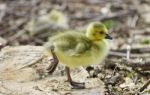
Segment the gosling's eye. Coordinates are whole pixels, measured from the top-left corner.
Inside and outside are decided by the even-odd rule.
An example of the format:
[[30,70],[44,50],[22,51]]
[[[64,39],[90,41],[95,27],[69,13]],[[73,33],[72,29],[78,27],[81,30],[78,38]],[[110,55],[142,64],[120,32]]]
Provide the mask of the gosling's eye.
[[100,34],[104,34],[104,32],[100,31]]

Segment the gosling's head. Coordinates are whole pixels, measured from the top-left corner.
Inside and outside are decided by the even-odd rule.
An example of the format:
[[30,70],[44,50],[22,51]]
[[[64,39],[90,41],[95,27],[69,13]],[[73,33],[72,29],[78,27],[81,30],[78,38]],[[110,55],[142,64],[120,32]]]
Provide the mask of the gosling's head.
[[112,39],[112,38],[108,33],[108,31],[105,25],[100,22],[94,22],[90,23],[87,29],[86,36],[90,39],[94,41],[97,41],[105,39]]

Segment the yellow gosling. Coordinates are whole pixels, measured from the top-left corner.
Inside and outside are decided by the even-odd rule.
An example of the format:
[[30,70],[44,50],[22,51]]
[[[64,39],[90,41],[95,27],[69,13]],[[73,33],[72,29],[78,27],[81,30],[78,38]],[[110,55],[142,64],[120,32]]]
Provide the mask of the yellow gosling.
[[113,39],[111,38],[113,37],[109,36],[108,31],[104,24],[103,24],[100,22],[93,22],[91,23],[90,23],[85,34],[79,32],[71,31],[60,33],[50,38],[50,41],[46,43],[45,48],[50,52],[50,56],[54,57],[53,58],[52,64],[49,69],[51,74],[53,72],[57,65],[58,61],[66,66],[66,68],[68,79],[71,85],[76,88],[84,88],[84,84],[79,83],[72,81],[70,74],[70,69],[68,68],[75,68],[80,66],[84,66],[92,64],[94,64],[102,62],[104,58],[105,58],[109,51],[109,44],[107,39]]

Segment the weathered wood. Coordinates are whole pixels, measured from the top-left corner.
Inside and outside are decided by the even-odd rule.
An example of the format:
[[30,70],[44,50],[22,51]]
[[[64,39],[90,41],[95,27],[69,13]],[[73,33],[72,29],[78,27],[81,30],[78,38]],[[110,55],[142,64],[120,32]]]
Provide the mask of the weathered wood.
[[[60,73],[60,70],[56,70],[57,71],[53,74],[54,75],[46,76],[46,69],[50,63],[49,59],[47,57],[44,52],[44,48],[41,46],[18,46],[14,47],[9,47],[3,48],[1,52],[0,53],[0,95],[6,95],[4,94],[11,95],[64,95],[68,94],[72,95],[76,95],[80,94],[85,95],[103,95],[104,93],[104,83],[98,78],[87,78],[88,73],[81,71],[77,70],[77,69],[72,72],[72,76],[75,80],[80,81],[85,81],[85,83],[86,89],[79,90],[73,89],[72,88],[68,82],[66,82],[66,76],[62,76]],[[40,77],[40,75],[46,77]],[[62,67],[60,65],[59,69]]]

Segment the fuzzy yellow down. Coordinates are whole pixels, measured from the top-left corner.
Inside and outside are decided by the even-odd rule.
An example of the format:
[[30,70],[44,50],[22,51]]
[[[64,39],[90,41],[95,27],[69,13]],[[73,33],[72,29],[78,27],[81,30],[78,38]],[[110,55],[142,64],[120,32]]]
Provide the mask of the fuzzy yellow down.
[[28,33],[32,36],[39,33],[48,31],[50,32],[52,28],[52,27],[56,27],[61,28],[58,30],[63,29],[67,29],[68,27],[68,19],[66,15],[62,12],[57,10],[52,10],[51,12],[44,15],[40,16],[36,18],[31,19],[28,23],[27,22],[26,29],[30,32]]
[[57,34],[49,39],[51,40],[49,41],[45,44],[46,49],[50,52],[50,47],[53,46],[54,46],[54,51],[59,60],[59,62],[69,67],[73,68],[81,66],[85,66],[87,65],[94,64],[102,62],[104,58],[105,58],[109,51],[109,46],[108,41],[106,36],[108,36],[108,32],[106,26],[99,22],[93,22],[91,23],[90,23],[87,29],[86,34],[78,32],[72,31],[65,32]]

